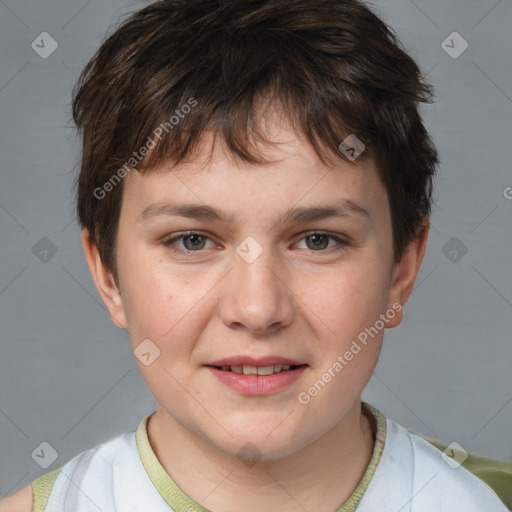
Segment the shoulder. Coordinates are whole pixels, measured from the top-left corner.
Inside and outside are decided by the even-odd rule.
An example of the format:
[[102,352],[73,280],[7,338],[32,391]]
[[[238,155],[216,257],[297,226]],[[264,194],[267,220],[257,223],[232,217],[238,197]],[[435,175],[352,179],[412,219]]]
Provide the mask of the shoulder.
[[62,466],[52,471],[46,473],[35,479],[32,483],[18,491],[0,500],[0,512],[38,512],[46,510],[46,506],[61,499],[55,497],[67,493],[71,481],[77,472],[81,473],[80,478],[93,477],[98,481],[102,481],[106,486],[110,481],[109,474],[117,464],[126,462],[130,446],[134,440],[134,433],[129,432],[108,440],[76,455]]
[[15,493],[0,500],[0,512],[32,512],[33,502],[32,485],[30,484]]
[[394,421],[387,419],[390,455],[404,457],[410,464],[412,495],[413,500],[411,510],[464,510],[468,512],[492,511],[501,512],[506,512],[507,509],[492,489],[484,482],[461,465],[462,460],[457,460],[446,455],[426,440],[416,434],[409,431]]
[[[76,455],[61,467],[49,473],[44,474],[32,483],[33,489],[33,512],[40,512],[51,510],[56,512],[85,511],[90,507],[89,496],[94,496],[95,504],[102,510],[115,510],[114,503],[117,499],[123,499],[127,493],[126,482],[137,482],[144,478],[144,467],[140,461],[138,454],[134,432],[127,432],[97,445]],[[80,482],[80,492],[76,493],[76,482]]]

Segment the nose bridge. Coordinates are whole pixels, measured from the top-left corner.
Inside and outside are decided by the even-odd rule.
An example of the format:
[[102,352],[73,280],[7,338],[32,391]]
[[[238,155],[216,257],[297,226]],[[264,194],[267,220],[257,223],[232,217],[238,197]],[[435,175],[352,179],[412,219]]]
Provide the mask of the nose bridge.
[[245,299],[244,294],[254,295],[255,294],[261,298],[265,295],[266,301],[275,302],[280,292],[280,287],[276,281],[276,270],[270,271],[280,263],[273,256],[273,252],[270,246],[260,238],[259,243],[253,236],[248,236],[236,247],[235,268],[236,280],[239,297]]
[[292,308],[286,287],[278,276],[279,272],[280,262],[274,257],[274,253],[270,247],[263,247],[263,240],[257,241],[253,236],[248,236],[237,246],[233,261],[234,268],[231,277],[229,298],[223,308],[225,322],[241,324],[253,331],[262,332],[280,323],[286,323],[291,319]]

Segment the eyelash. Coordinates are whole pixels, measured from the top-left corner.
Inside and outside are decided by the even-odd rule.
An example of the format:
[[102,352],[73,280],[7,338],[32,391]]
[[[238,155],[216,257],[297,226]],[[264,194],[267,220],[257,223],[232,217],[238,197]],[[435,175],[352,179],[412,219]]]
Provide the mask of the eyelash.
[[[188,231],[186,232],[182,232],[164,241],[163,245],[174,252],[185,254],[190,257],[195,253],[200,253],[205,251],[201,250],[194,251],[173,247],[174,242],[187,237],[195,235],[199,235],[207,240],[211,240],[211,238],[202,232],[196,231]],[[300,240],[316,235],[322,235],[334,240],[338,243],[338,246],[333,247],[316,251],[312,250],[310,252],[329,253],[332,251],[339,251],[350,245],[348,241],[328,233],[313,231],[303,233],[303,236]]]

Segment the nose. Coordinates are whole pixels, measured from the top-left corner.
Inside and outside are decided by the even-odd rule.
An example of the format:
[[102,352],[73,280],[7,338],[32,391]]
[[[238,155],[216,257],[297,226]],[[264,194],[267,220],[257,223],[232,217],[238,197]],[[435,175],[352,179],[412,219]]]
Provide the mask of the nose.
[[263,249],[256,259],[246,258],[235,251],[233,258],[233,267],[225,279],[220,314],[225,325],[231,329],[246,330],[252,333],[264,334],[271,333],[292,323],[296,303],[291,285],[291,278],[276,254],[269,249]]

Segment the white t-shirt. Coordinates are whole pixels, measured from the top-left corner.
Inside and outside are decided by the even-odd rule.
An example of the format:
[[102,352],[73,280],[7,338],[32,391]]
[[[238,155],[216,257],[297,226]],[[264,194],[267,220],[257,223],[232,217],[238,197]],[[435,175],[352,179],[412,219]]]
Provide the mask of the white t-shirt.
[[[34,512],[173,512],[204,512],[208,510],[192,500],[179,489],[160,464],[148,441],[146,425],[151,413],[141,421],[136,432],[126,433],[79,454],[60,468],[44,475],[33,482],[34,498]],[[461,466],[454,468],[443,459],[440,451],[418,435],[413,434],[366,403],[363,408],[371,412],[379,429],[370,464],[360,484],[353,494],[336,512],[509,512],[491,488],[481,480]]]

